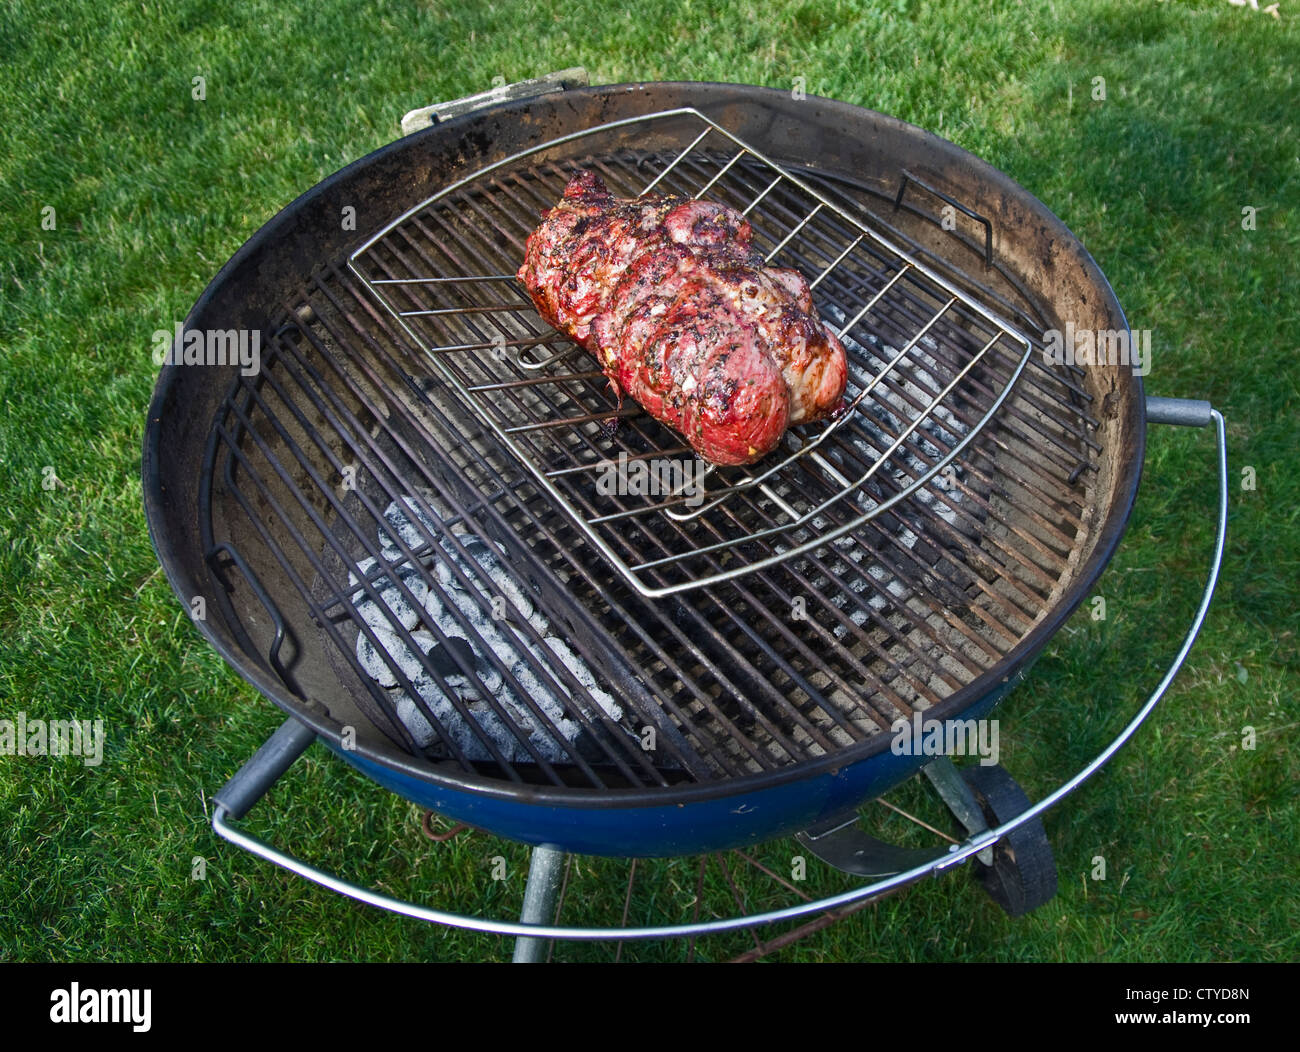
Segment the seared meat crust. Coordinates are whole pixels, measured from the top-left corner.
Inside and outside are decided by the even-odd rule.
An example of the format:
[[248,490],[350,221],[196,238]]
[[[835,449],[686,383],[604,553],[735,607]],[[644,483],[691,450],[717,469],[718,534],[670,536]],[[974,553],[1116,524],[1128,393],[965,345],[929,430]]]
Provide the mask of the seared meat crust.
[[654,417],[679,431],[704,459],[723,465],[751,463],[773,451],[787,427],[823,418],[840,408],[847,377],[846,353],[836,335],[817,316],[806,280],[797,271],[766,266],[752,246],[752,230],[742,215],[722,205],[667,195],[648,195],[635,199],[616,199],[593,172],[581,172],[570,181],[561,200],[527,241],[524,263],[518,273],[543,318],[594,354],[620,399],[629,393]]

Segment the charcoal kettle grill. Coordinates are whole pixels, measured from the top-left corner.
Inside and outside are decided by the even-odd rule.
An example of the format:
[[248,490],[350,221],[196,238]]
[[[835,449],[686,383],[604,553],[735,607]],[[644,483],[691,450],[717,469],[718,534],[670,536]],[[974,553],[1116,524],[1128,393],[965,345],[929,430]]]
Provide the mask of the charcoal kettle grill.
[[[150,537],[175,591],[220,655],[290,718],[218,795],[213,827],[225,839],[348,896],[422,919],[523,937],[622,938],[709,932],[791,918],[861,900],[975,857],[978,866],[1109,760],[1154,708],[1189,652],[1212,598],[1227,529],[1224,418],[1207,403],[1148,397],[1130,360],[1073,361],[1051,353],[1054,332],[1088,329],[1122,350],[1130,329],[1114,293],[1084,247],[1042,204],[1000,172],[933,134],[859,107],[760,87],[685,83],[588,86],[571,73],[429,111],[430,124],[336,173],[275,216],[225,265],[186,319],[151,403],[142,466]],[[588,355],[541,322],[515,276],[526,237],[575,171],[590,167],[621,197],[655,190],[722,201],[745,213],[768,260],[801,270],[850,357],[845,413],[789,432],[777,453],[749,468],[710,468],[630,400],[619,405]],[[1217,427],[1220,482],[1218,533],[1203,599],[1171,667],[1120,735],[1092,762],[1035,805],[982,809],[978,772],[892,748],[898,728],[920,716],[946,727],[985,718],[1092,588],[1118,544],[1136,495],[1148,421]],[[534,846],[533,873],[520,922],[461,916],[392,899],[299,861],[233,825],[315,740],[390,790],[455,820]],[[548,892],[564,852],[640,857],[698,854],[793,834],[813,853],[870,882],[832,899],[713,922],[635,929],[560,927],[547,923]],[[906,852],[872,841],[853,826],[856,808],[924,768],[970,834],[950,850]],[[253,334],[258,356],[185,354]]]

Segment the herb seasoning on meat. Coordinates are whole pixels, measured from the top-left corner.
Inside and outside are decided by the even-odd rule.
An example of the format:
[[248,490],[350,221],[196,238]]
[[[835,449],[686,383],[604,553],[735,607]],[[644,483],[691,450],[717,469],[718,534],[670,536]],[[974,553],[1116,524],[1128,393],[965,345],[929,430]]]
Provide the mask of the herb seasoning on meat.
[[806,279],[794,270],[766,266],[752,244],[752,227],[738,212],[723,205],[669,195],[616,199],[595,173],[581,172],[568,183],[561,200],[529,238],[519,275],[543,318],[595,355],[620,400],[628,393],[655,418],[681,432],[701,457],[719,465],[754,463],[775,449],[787,427],[826,418],[841,408],[847,375],[846,353],[835,333],[818,318]]

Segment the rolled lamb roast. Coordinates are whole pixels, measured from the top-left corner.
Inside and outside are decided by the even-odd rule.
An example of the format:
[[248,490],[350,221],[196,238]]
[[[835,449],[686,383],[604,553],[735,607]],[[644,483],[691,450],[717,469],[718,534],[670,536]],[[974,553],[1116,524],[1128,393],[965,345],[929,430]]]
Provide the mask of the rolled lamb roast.
[[787,428],[827,417],[841,408],[847,375],[846,353],[836,334],[818,318],[806,279],[795,270],[767,266],[752,245],[752,227],[738,212],[723,205],[671,195],[648,194],[635,199],[615,198],[595,173],[581,171],[568,184],[561,199],[527,240],[524,264],[518,272],[542,317],[597,357],[619,400],[629,394],[653,417],[680,432],[701,457],[719,465],[754,463],[775,449]]

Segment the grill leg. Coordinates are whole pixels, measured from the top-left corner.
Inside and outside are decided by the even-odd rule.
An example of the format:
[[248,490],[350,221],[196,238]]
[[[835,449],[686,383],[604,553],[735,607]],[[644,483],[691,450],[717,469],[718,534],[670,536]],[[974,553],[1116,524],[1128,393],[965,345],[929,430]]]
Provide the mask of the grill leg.
[[[565,853],[557,848],[540,846],[533,849],[520,920],[524,923],[543,924],[553,923],[555,907],[563,873]],[[543,963],[548,939],[522,936],[516,939],[513,963]]]

